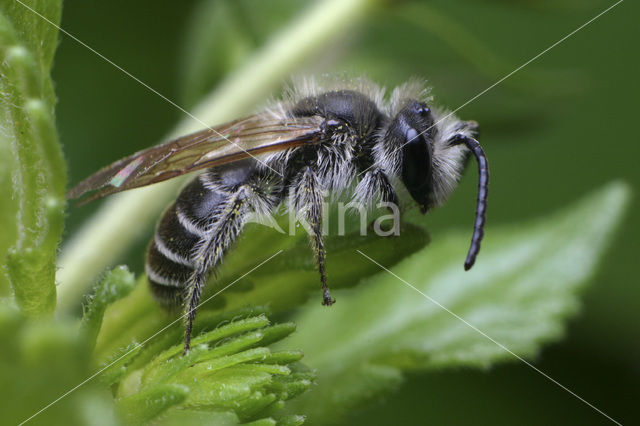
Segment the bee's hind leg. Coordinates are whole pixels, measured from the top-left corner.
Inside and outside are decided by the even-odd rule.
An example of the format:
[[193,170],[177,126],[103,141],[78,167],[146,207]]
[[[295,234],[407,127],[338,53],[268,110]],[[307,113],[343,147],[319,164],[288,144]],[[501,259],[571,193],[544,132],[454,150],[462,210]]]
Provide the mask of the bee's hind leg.
[[266,213],[272,210],[280,200],[278,196],[269,190],[268,185],[259,180],[237,186],[222,203],[224,203],[218,213],[216,219],[207,235],[196,248],[194,271],[189,278],[184,302],[185,314],[185,341],[184,354],[189,353],[192,329],[203,286],[209,274],[222,260],[224,255],[229,247],[237,238],[243,229],[249,214],[256,211]]
[[191,342],[192,329],[196,314],[203,286],[206,280],[206,275],[198,272],[194,271],[190,277],[186,288],[187,288],[185,300],[185,328],[184,355],[188,354],[190,350]]
[[185,313],[185,339],[184,354],[188,353],[190,349],[192,329],[200,299],[201,293],[209,272],[221,262],[224,254],[228,248],[242,230],[246,220],[246,216],[250,211],[246,188],[242,186],[224,200],[218,219],[211,225],[211,229],[196,248],[194,269],[187,282],[184,305]]
[[331,297],[329,288],[327,284],[325,264],[326,254],[322,233],[322,217],[323,189],[317,176],[310,167],[308,167],[298,175],[291,187],[291,198],[292,206],[298,215],[304,219],[309,226],[308,231],[318,270],[320,277],[323,295],[323,305],[328,306],[332,305],[336,301]]

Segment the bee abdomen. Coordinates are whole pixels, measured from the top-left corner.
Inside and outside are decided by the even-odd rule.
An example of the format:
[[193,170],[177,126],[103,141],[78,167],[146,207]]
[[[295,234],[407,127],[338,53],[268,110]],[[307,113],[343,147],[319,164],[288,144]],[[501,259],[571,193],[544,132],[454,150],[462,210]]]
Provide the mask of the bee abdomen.
[[180,306],[183,299],[183,292],[189,277],[193,272],[193,267],[190,258],[191,249],[201,238],[197,235],[192,233],[183,226],[178,219],[176,205],[172,204],[165,212],[159,224],[153,239],[149,245],[145,267],[152,292],[160,304],[168,308]]
[[152,293],[161,305],[167,308],[174,308],[182,305],[187,288],[189,280],[195,269],[194,249],[209,238],[209,229],[215,219],[217,211],[226,199],[226,193],[207,184],[207,177],[200,176],[192,181],[183,189],[176,202],[167,208],[158,225],[154,237],[149,246],[145,268],[151,287]]

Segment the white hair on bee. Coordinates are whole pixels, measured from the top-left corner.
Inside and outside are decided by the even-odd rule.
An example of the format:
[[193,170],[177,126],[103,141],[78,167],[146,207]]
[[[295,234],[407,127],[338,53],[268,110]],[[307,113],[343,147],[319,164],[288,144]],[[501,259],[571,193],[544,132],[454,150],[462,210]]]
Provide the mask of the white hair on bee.
[[296,76],[292,77],[291,82],[285,89],[283,97],[284,101],[294,104],[303,99],[309,97],[314,97],[327,92],[345,90],[355,91],[363,94],[373,101],[381,110],[385,105],[385,89],[366,77],[360,76],[352,78],[342,75],[335,75],[326,74],[319,76]]
[[[409,99],[425,103],[430,106],[434,119],[435,133],[432,141],[431,160],[433,165],[432,170],[432,200],[435,206],[444,204],[456,187],[461,177],[469,151],[463,144],[452,145],[448,143],[454,135],[459,134],[466,136],[475,137],[475,131],[449,111],[432,105],[434,98],[425,80],[414,78],[394,89],[386,106],[385,112],[392,117],[396,115]],[[386,163],[391,163],[395,166],[393,171],[394,176],[398,174],[397,166],[399,162],[395,157],[401,154],[401,147],[386,147],[383,152],[379,153],[379,157]],[[383,134],[388,129],[384,128],[379,131]],[[385,168],[391,168],[388,164]]]
[[[286,85],[281,99],[270,101],[264,113],[273,118],[284,120],[291,117],[291,110],[301,101],[307,98],[312,98],[328,92],[347,91],[354,91],[362,94],[371,100],[381,112],[386,109],[385,100],[385,90],[372,81],[365,77],[351,78],[327,74],[318,77],[314,76],[302,76],[292,77],[290,85]],[[320,169],[328,171],[321,181],[321,186],[326,189],[328,197],[333,201],[340,199],[347,188],[353,185],[353,181],[356,171],[353,165],[353,156],[356,148],[351,141],[343,134],[337,133],[333,144],[323,146],[319,149],[317,161]],[[267,164],[286,164],[293,150],[284,150],[284,151],[265,154],[258,157]]]
[[280,99],[271,98],[267,102],[265,107],[259,109],[258,114],[264,115],[268,119],[277,120],[284,120],[290,117],[289,111],[291,106],[289,102],[284,101]]
[[433,101],[433,97],[431,94],[431,88],[424,79],[412,78],[410,80],[395,88],[392,92],[388,102],[385,105],[385,112],[390,116],[395,116],[404,105],[404,104],[408,99],[412,99],[429,104]]
[[[388,100],[384,100],[378,103],[380,110],[389,117],[394,117],[409,99],[414,99],[423,102],[429,102],[432,100],[431,91],[424,80],[413,78],[393,90]],[[392,121],[388,120],[376,133],[376,137],[380,142],[373,147],[373,153],[375,165],[384,171],[395,181],[399,179],[401,171],[402,157],[402,148],[387,140],[387,134]]]
[[475,131],[469,128],[469,126],[447,110],[441,110],[433,107],[432,112],[435,121],[434,125],[436,129],[435,136],[432,143],[432,179],[433,201],[435,206],[444,204],[456,187],[461,177],[465,166],[466,158],[469,154],[468,148],[461,144],[452,145],[448,142],[457,134],[462,134],[465,136],[475,137]]
[[[452,145],[447,142],[456,134],[472,137],[476,134],[474,127],[456,117],[450,111],[433,106],[434,97],[431,88],[424,79],[413,78],[393,89],[389,96],[385,97],[386,89],[367,78],[362,76],[351,78],[341,75],[323,75],[318,77],[314,76],[301,76],[293,77],[289,85],[285,86],[281,99],[272,99],[263,113],[275,119],[290,118],[291,108],[304,98],[315,97],[328,92],[346,90],[355,91],[361,93],[373,101],[380,111],[388,117],[393,117],[403,108],[407,101],[414,100],[425,103],[429,106],[433,114],[435,131],[430,152],[432,164],[432,201],[435,206],[444,204],[456,187],[461,177],[469,151],[464,145],[458,144]],[[390,123],[385,123],[376,133],[376,138],[383,142],[374,146],[373,151],[376,165],[387,173],[395,180],[399,179],[402,153],[402,148],[383,141]],[[347,182],[351,180],[354,171],[347,167],[338,175],[344,175],[342,179],[335,179],[337,194],[331,193],[332,198],[339,197]],[[282,163],[290,156],[290,150],[262,155],[266,163],[273,163],[274,157],[280,157]],[[354,198],[363,201],[367,198],[362,194]],[[348,163],[349,158],[344,158],[341,163]],[[348,150],[340,155],[349,154]]]

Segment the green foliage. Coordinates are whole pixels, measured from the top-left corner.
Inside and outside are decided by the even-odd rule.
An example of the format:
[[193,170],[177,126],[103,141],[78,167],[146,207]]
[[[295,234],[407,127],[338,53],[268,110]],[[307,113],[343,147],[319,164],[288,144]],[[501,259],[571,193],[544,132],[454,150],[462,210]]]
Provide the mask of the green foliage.
[[120,399],[117,405],[117,409],[122,419],[128,424],[141,424],[149,422],[173,406],[182,403],[187,397],[189,391],[188,387],[179,385],[170,384],[166,385],[160,385],[131,396]]
[[[196,318],[196,323],[207,320],[207,315],[218,315],[222,311],[239,309],[249,306],[269,306],[269,311],[276,314],[292,309],[309,299],[317,300],[317,272],[308,246],[307,235],[301,230],[294,236],[284,235],[264,226],[250,225],[245,230],[240,240],[229,253],[216,277],[210,281],[202,296],[203,303]],[[379,260],[391,266],[426,246],[429,238],[423,228],[407,223],[398,237],[382,238],[370,233],[361,237],[359,229],[342,237],[330,237],[326,240],[328,276],[334,289],[354,286],[364,278],[380,271],[375,265],[362,263],[357,249],[381,253]],[[135,340],[140,341],[146,338],[164,325],[166,316],[152,300],[144,277],[134,292],[106,313],[107,318],[98,340],[96,357],[100,359]],[[282,252],[247,276],[241,277],[268,257],[266,253],[272,254],[282,250]],[[208,301],[206,300],[233,282],[231,286]],[[346,230],[355,225],[346,223]]]
[[[25,314],[0,303],[0,339],[2,346],[0,353],[0,388],[2,392],[0,400],[0,410],[3,424],[17,424],[23,421],[80,383],[90,375],[90,359],[85,340],[78,334],[72,322],[60,321],[53,323],[41,321],[37,322],[29,321]],[[44,414],[34,418],[30,424],[51,424],[88,425],[95,424],[95,413],[100,412],[114,412],[108,396],[94,383],[87,383],[82,387],[82,392],[69,395],[50,407]],[[102,419],[108,426],[108,415]]]
[[[300,416],[284,416],[281,412],[285,402],[310,388],[315,375],[297,363],[304,355],[299,351],[284,350],[273,352],[267,347],[285,338],[296,329],[293,323],[271,324],[262,308],[249,308],[217,314],[201,315],[195,325],[191,352],[183,357],[183,334],[182,321],[175,320],[141,343],[134,341],[110,354],[98,368],[100,383],[114,389],[115,410],[120,420],[126,424],[146,423],[166,415],[176,417],[170,409],[175,408],[181,413],[188,409],[221,417],[229,424],[259,420],[272,421],[276,424],[286,424],[291,418],[300,419]],[[130,293],[135,284],[132,274],[124,267],[118,267],[108,273],[96,287],[83,316],[80,336],[91,351],[107,308]]]
[[91,345],[94,345],[101,327],[104,313],[109,305],[129,294],[133,289],[135,285],[134,275],[130,272],[126,266],[120,266],[109,272],[106,276],[95,289],[82,320],[81,327]]
[[[399,18],[408,24],[423,29],[425,33],[431,33],[454,51],[472,67],[490,80],[508,75],[514,68],[513,64],[509,64],[491,48],[487,46],[472,33],[459,21],[427,3],[420,3],[412,2],[397,11]],[[540,86],[553,88],[554,96],[570,93],[576,91],[576,85],[579,81],[579,75],[565,71],[536,70],[529,68],[520,79],[505,79],[504,84],[529,97],[548,97],[547,93],[539,90]],[[557,83],[562,80],[562,84]]]
[[[304,417],[283,413],[284,402],[308,390],[316,375],[298,363],[304,355],[299,351],[284,350],[272,351],[267,347],[286,337],[296,329],[292,323],[272,324],[259,309],[244,310],[206,317],[198,323],[198,336],[193,341],[193,349],[188,356],[182,356],[182,331],[180,322],[159,339],[143,344],[134,343],[112,355],[98,370],[99,379],[84,382],[97,369],[91,366],[91,333],[79,333],[67,322],[45,323],[30,323],[16,310],[0,304],[0,340],[13,343],[5,346],[0,355],[0,387],[13,390],[0,398],[3,421],[12,424],[25,420],[52,401],[56,402],[32,420],[37,424],[96,424],[95,411],[103,411],[106,415],[101,424],[140,424],[163,418],[162,424],[182,423],[179,413],[224,419],[225,424],[258,421],[281,425],[302,423]],[[88,307],[82,325],[89,329],[101,320],[104,303],[109,303],[129,291],[130,274],[123,268],[117,268],[105,277]],[[115,408],[111,404],[103,389],[110,387],[114,391]],[[83,388],[68,395],[65,394],[81,382]],[[111,297],[105,297],[105,289],[112,289]]]
[[[311,385],[315,375],[297,364],[303,353],[289,350],[272,352],[267,346],[286,337],[296,329],[292,323],[271,325],[265,315],[242,317],[248,312],[235,312],[236,318],[229,323],[225,319],[229,313],[207,321],[207,328],[203,329],[200,321],[201,334],[192,340],[192,349],[189,354],[182,356],[182,339],[164,350],[155,341],[147,346],[136,345],[122,354],[116,353],[106,365],[114,363],[119,375],[110,383],[116,387],[116,410],[126,424],[137,424],[148,422],[173,409],[183,410],[195,410],[226,418],[228,422],[267,420],[279,423],[284,402],[307,390]],[[168,416],[179,417],[177,412]]]
[[[260,255],[257,251],[268,253],[284,250],[281,254],[255,271],[219,296],[218,304],[213,308],[242,306],[247,303],[261,305],[268,304],[274,312],[286,311],[306,301],[310,297],[317,302],[317,272],[313,258],[310,254],[306,233],[300,231],[294,238],[282,235],[275,236],[273,230],[262,227],[254,227],[249,229],[221,271],[220,278],[234,277],[246,272]],[[365,236],[361,236],[359,229],[343,236],[331,236],[326,240],[328,277],[332,284],[332,288],[352,287],[365,278],[380,271],[372,265],[363,265],[356,250],[370,250],[381,254],[381,261],[388,265],[392,265],[425,247],[430,239],[423,228],[410,224],[405,224],[401,230],[400,235],[388,238],[382,238],[370,232]],[[220,282],[212,282],[209,292],[215,291],[220,287]]]
[[[308,414],[312,424],[328,424],[338,420],[339,416],[400,384],[405,371],[466,367],[487,368],[498,362],[517,361],[515,356],[500,345],[521,357],[534,358],[543,344],[561,337],[564,329],[564,320],[578,309],[577,292],[593,274],[600,258],[624,212],[630,197],[629,187],[615,182],[564,211],[534,222],[492,229],[483,247],[480,260],[471,272],[465,272],[461,264],[468,234],[452,233],[438,240],[438,244],[413,254],[395,266],[368,279],[355,289],[334,293],[338,302],[330,311],[316,303],[307,304],[292,317],[301,330],[288,343],[304,349],[305,363],[319,371],[318,386],[293,404],[294,410]],[[372,263],[367,256],[386,266],[382,259],[383,251],[362,249],[361,265]]]
[[[56,290],[54,281],[56,252],[63,225],[64,194],[66,181],[66,168],[56,134],[54,120],[55,97],[49,73],[57,41],[57,32],[55,28],[15,1],[6,0],[0,3],[0,91],[2,98],[0,109],[0,176],[0,185],[4,194],[2,207],[3,232],[0,236],[0,264],[3,271],[1,280],[8,279],[18,304],[27,315],[32,316],[52,313],[55,307]],[[62,2],[44,0],[28,2],[53,22],[59,22]],[[0,290],[6,285],[0,283]]]
[[203,93],[207,93],[212,88],[228,74],[242,65],[259,46],[295,16],[308,1],[291,0],[266,2],[259,0],[205,0],[195,6],[187,32],[184,53],[183,77],[181,81],[183,85],[182,93],[186,105],[193,105],[201,99]]
[[[441,236],[433,246],[426,246],[427,237],[418,225],[424,218],[409,214],[407,219],[417,224],[407,224],[400,237],[365,237],[329,238],[328,246],[334,255],[327,261],[337,302],[330,310],[319,305],[315,286],[306,287],[304,283],[315,283],[317,277],[302,240],[296,238],[268,239],[265,235],[276,231],[256,227],[248,231],[248,236],[236,248],[214,288],[220,288],[251,267],[258,251],[284,249],[283,253],[236,284],[214,299],[225,302],[202,306],[196,322],[196,343],[203,343],[228,332],[226,327],[199,334],[221,320],[219,316],[243,302],[250,305],[269,303],[276,312],[284,312],[311,297],[311,301],[290,317],[302,330],[289,339],[277,357],[298,360],[302,353],[285,350],[290,347],[301,347],[306,355],[304,362],[319,373],[318,386],[292,402],[290,410],[310,416],[312,423],[332,423],[355,408],[398,387],[403,381],[403,372],[466,367],[487,368],[499,362],[514,361],[515,356],[431,302],[363,256],[367,255],[519,356],[532,358],[544,344],[562,337],[564,320],[578,309],[578,291],[594,271],[628,204],[629,188],[617,182],[608,186],[568,209],[532,223],[492,228],[482,250],[482,259],[471,272],[463,271],[462,262],[469,235],[458,231]],[[248,350],[267,334],[289,334],[292,325],[280,325],[252,333],[253,328],[266,327],[266,318],[258,316],[232,323],[232,332],[242,336],[233,342],[193,356],[203,363],[202,369],[214,369],[261,357],[264,352]],[[122,300],[117,310],[121,328],[132,322],[145,323],[136,329],[111,328],[109,341],[124,342],[143,339],[158,326],[158,310],[146,311],[144,318],[135,317],[143,301],[151,298],[147,291],[141,291]],[[180,341],[181,328],[173,328],[153,343],[151,352],[165,351],[154,360],[143,352],[132,364],[132,369],[146,368],[155,371],[141,376],[165,386],[167,377],[181,377],[177,372],[185,367],[180,362],[160,369],[159,364],[179,354],[181,345],[170,347],[170,341]],[[128,371],[131,381],[142,388],[145,381]],[[177,380],[168,384],[181,385],[190,382]],[[211,356],[223,358],[209,361]]]
[[[566,319],[579,310],[578,291],[594,272],[626,207],[630,190],[623,184],[612,184],[564,211],[532,223],[490,227],[478,264],[471,273],[461,271],[469,235],[444,231],[430,247],[425,219],[409,212],[400,237],[359,236],[356,223],[349,223],[350,235],[327,238],[329,279],[338,303],[330,309],[319,306],[317,275],[304,231],[291,238],[259,226],[250,225],[207,290],[206,298],[230,283],[234,285],[201,308],[195,324],[192,352],[182,356],[183,327],[177,316],[166,316],[153,302],[143,276],[137,282],[126,266],[113,269],[96,285],[79,323],[63,315],[81,304],[77,293],[126,248],[96,234],[124,237],[121,224],[138,229],[173,190],[157,190],[152,197],[132,196],[104,211],[79,241],[76,253],[91,253],[87,258],[72,255],[62,270],[78,286],[56,320],[45,317],[55,309],[55,256],[63,221],[65,168],[54,124],[55,95],[49,75],[57,42],[56,29],[14,0],[0,0],[0,205],[0,267],[0,297],[13,292],[15,301],[0,302],[0,408],[4,423],[18,423],[47,408],[31,421],[44,424],[209,424],[300,425],[308,415],[312,424],[336,423],[356,409],[402,385],[406,373],[462,368],[487,369],[498,363],[517,359],[500,344],[521,357],[534,358],[545,344],[563,336]],[[247,111],[307,59],[323,62],[313,55],[322,44],[364,20],[371,0],[326,1],[311,9],[311,2],[211,1],[203,1],[194,13],[184,57],[182,99],[191,106],[218,84],[218,89],[198,107],[197,116],[207,121],[221,121]],[[413,4],[393,11],[402,27],[431,33],[489,78],[509,70],[510,66],[456,20],[436,7]],[[393,48],[370,42],[369,63],[380,65],[371,72],[403,74]],[[543,97],[538,85],[567,86],[537,72],[511,85],[521,93]],[[61,1],[34,0],[25,2],[56,24],[60,20]],[[246,277],[238,279],[272,253],[280,254]],[[366,52],[352,61],[368,70]],[[183,122],[174,132],[183,134],[189,126]],[[386,27],[385,38],[396,32],[391,25]],[[436,306],[430,297],[451,311]],[[281,322],[272,324],[267,315]]]

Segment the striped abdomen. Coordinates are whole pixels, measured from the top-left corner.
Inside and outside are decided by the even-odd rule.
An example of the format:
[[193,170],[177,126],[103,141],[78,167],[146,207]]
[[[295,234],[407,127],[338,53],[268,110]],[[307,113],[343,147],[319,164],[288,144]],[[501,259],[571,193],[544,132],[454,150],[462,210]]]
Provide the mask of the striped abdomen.
[[220,209],[224,205],[229,195],[224,191],[209,183],[209,173],[206,172],[196,178],[183,189],[175,203],[168,207],[162,217],[148,249],[146,265],[146,271],[151,287],[152,293],[161,305],[167,308],[181,307],[187,290],[186,284],[190,276],[194,271],[194,247],[203,244],[207,238],[206,229],[211,226]]

